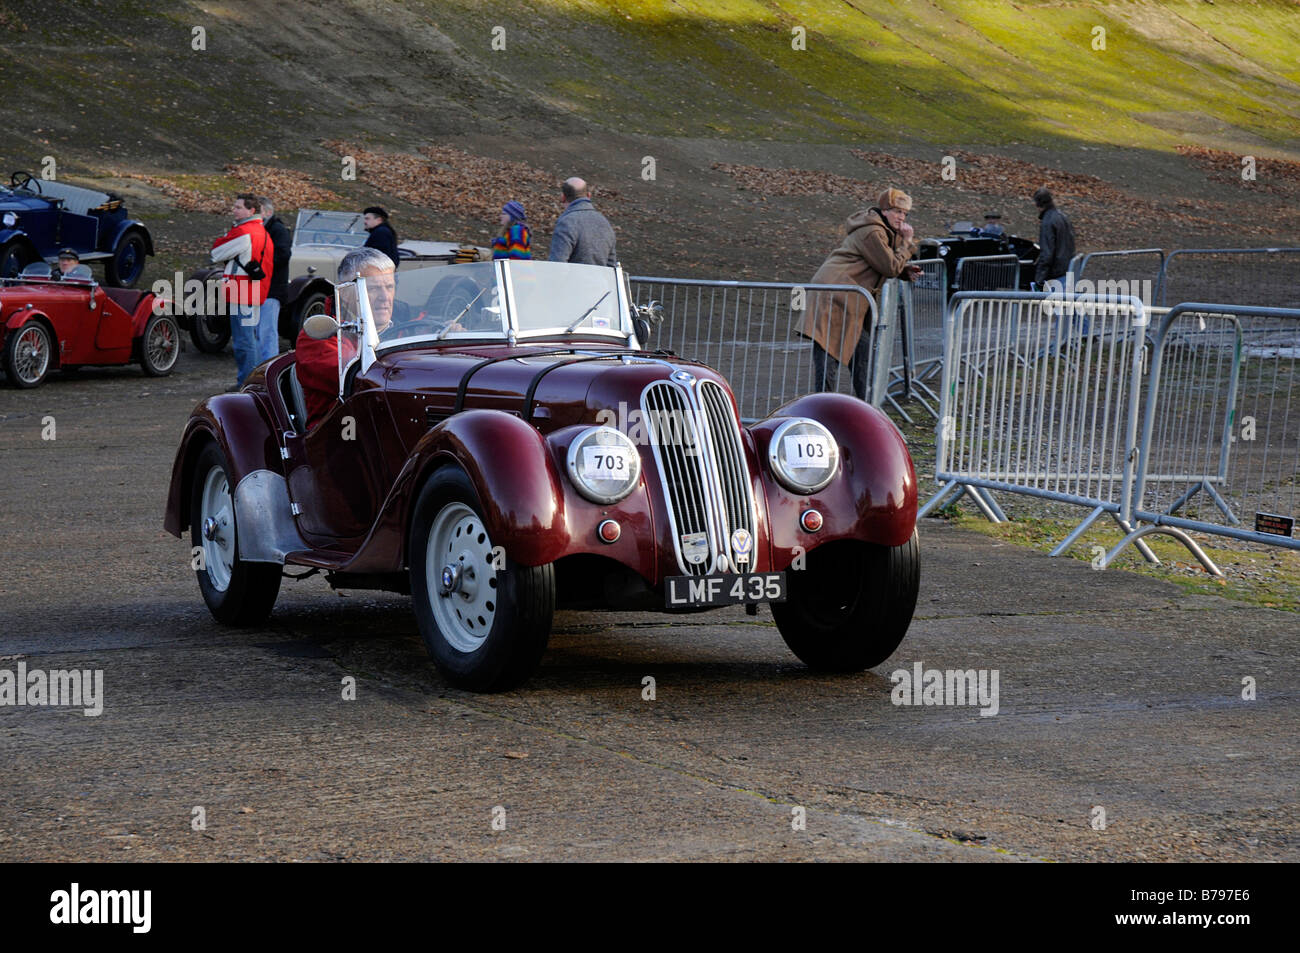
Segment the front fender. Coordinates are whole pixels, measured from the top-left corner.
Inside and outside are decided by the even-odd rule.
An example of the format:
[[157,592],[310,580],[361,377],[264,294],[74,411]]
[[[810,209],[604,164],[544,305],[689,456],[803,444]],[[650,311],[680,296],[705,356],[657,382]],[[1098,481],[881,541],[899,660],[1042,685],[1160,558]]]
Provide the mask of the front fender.
[[42,256],[25,230],[21,228],[0,228],[0,246],[6,245],[12,241],[16,241],[25,248],[32,258],[41,260]]
[[[902,434],[882,411],[847,395],[824,393],[802,397],[780,408],[775,414],[752,427],[769,509],[774,569],[788,568],[800,550],[808,551],[835,540],[851,539],[887,546],[899,546],[909,541],[916,524],[917,488],[913,465]],[[772,433],[785,419],[804,416],[820,422],[830,430],[840,447],[840,471],[827,488],[807,496],[790,492],[774,479],[766,462]],[[817,509],[825,521],[818,532],[805,531],[798,520],[806,509]]]
[[571,539],[566,520],[563,489],[544,438],[538,431],[509,413],[493,410],[470,410],[451,416],[424,434],[412,449],[391,490],[372,531],[348,567],[352,571],[393,571],[407,564],[408,531],[420,490],[429,476],[441,465],[458,464],[476,487],[489,535],[502,546],[511,559],[523,565],[542,565],[565,555]]
[[[3,317],[3,326],[11,331],[19,328],[32,318],[36,318],[46,323],[53,332],[54,326],[53,321],[42,310],[35,308],[30,308],[25,304],[15,308]],[[56,349],[57,353],[57,332],[55,332]],[[59,356],[55,353],[54,357]]]
[[164,529],[179,538],[190,523],[190,490],[195,462],[206,441],[215,441],[223,451],[232,470],[231,485],[236,487],[244,477],[258,470],[268,470],[283,475],[276,431],[265,405],[253,393],[240,392],[209,397],[196,406],[185,428],[173,465],[164,520]]

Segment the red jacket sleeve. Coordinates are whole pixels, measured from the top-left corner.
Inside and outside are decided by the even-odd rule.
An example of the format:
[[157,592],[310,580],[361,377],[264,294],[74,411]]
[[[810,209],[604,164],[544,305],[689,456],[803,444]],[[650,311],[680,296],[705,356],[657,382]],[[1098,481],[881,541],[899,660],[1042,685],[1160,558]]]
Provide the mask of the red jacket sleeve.
[[[337,336],[333,336],[320,340],[309,337],[305,331],[301,331],[295,343],[296,362],[298,379],[303,391],[307,414],[307,429],[312,430],[328,413],[338,399],[339,387],[339,357]],[[350,361],[355,355],[355,345],[349,340],[344,340],[344,362]]]
[[334,336],[321,340],[309,337],[305,332],[300,332],[295,345],[297,375],[303,390],[306,405],[308,430],[313,429],[328,412],[338,396],[339,381],[337,340]]

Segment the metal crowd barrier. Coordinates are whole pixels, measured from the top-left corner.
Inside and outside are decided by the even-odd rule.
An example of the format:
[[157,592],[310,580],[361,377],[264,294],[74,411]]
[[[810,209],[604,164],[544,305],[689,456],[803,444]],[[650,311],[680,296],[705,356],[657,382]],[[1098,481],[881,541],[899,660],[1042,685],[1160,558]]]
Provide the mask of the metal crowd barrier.
[[1015,254],[986,256],[969,256],[958,259],[955,277],[955,286],[958,291],[987,291],[1014,290],[1019,288],[1020,262]]
[[[944,318],[947,302],[947,279],[946,262],[941,257],[908,262],[922,269],[922,275],[913,282],[898,282],[900,292],[898,330],[890,371],[889,396],[916,401],[934,417],[938,417],[939,397],[930,386],[942,371]],[[912,419],[894,402],[905,419],[910,423]]]
[[[1091,512],[1052,552],[1062,553],[1099,517],[1109,514],[1126,534],[1132,534],[1131,491],[1136,478],[1139,414],[1148,316],[1139,298],[1067,297],[1037,292],[955,294],[949,306],[936,454],[936,478],[942,488],[921,508],[918,517],[967,494],[986,517],[995,523],[1006,518],[991,491],[1003,491],[1091,508]],[[1208,570],[1218,571],[1186,534],[1170,526],[1158,530],[1180,538]],[[1159,562],[1139,536],[1132,540],[1146,559]]]
[[[888,401],[889,359],[894,352],[897,308],[877,309],[875,299],[860,286],[712,280],[635,276],[630,278],[635,302],[644,305],[655,299],[662,305],[664,319],[645,344],[649,349],[666,349],[714,367],[730,381],[743,421],[758,420],[794,398],[825,389],[852,395],[854,371],[828,356],[824,364],[824,380],[814,374],[813,341],[803,333],[819,307],[863,314],[864,326],[872,328],[860,373],[865,379],[867,400],[879,407]],[[846,323],[841,332],[841,342],[848,347]]]
[[[1300,509],[1300,310],[1185,302],[1170,310],[1161,322],[1155,338],[1132,510],[1135,518],[1151,527],[1173,527],[1299,550],[1294,528]],[[1117,552],[1145,529],[1139,526],[1111,551]]]
[[1164,305],[1193,301],[1220,300],[1263,307],[1300,308],[1300,248],[1251,248],[1247,249],[1178,249],[1170,252],[1164,261],[1158,277],[1155,300]]
[[[1071,261],[1070,270],[1078,281],[1086,277],[1091,281],[1110,280],[1126,281],[1130,283],[1148,281],[1154,290],[1165,261],[1165,252],[1159,248],[1144,248],[1101,251],[1078,255]],[[1094,293],[1105,294],[1104,289],[1095,289]]]

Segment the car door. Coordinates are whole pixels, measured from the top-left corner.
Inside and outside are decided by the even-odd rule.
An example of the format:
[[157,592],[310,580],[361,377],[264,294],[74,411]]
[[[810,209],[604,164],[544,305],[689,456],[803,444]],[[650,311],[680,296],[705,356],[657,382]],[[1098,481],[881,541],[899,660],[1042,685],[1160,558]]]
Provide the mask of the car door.
[[44,302],[45,310],[55,326],[61,365],[93,364],[101,359],[101,351],[96,342],[102,314],[102,301],[96,301],[93,296],[95,289],[89,285],[80,286],[51,283],[42,285],[39,293]]
[[[102,287],[94,283],[90,288],[90,294],[93,298],[94,305],[93,312],[97,317],[97,328],[94,338],[95,347],[104,352],[116,352],[111,355],[118,358],[124,350],[129,355],[133,337],[134,321],[133,311],[129,311]],[[140,295],[134,291],[120,296],[124,302],[138,304]]]
[[355,548],[370,531],[388,490],[385,477],[377,423],[387,419],[382,368],[374,367],[368,375],[356,375],[349,394],[306,434],[284,434],[290,500],[296,505],[298,526],[305,535],[336,541],[348,548]]

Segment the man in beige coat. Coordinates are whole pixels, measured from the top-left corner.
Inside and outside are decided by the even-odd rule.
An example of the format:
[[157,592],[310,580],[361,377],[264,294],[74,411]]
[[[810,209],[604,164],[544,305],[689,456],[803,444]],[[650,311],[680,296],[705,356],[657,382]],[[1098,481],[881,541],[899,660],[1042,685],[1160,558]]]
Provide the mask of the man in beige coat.
[[[888,187],[879,197],[877,206],[854,213],[846,222],[846,238],[826,259],[812,279],[812,284],[857,284],[877,299],[885,279],[902,276],[911,281],[920,274],[921,268],[907,265],[917,246],[913,239],[913,228],[905,221],[912,205],[911,198],[900,190]],[[872,328],[864,326],[868,309],[860,295],[844,292],[815,292],[800,334],[813,339],[814,386],[819,390],[835,391],[838,368],[828,368],[827,355],[850,368],[854,393],[863,400],[867,399],[871,334]]]

